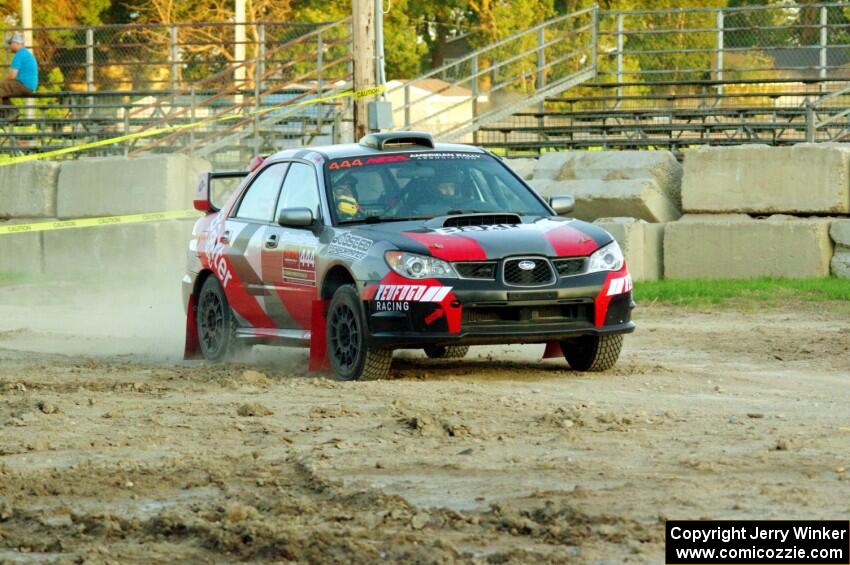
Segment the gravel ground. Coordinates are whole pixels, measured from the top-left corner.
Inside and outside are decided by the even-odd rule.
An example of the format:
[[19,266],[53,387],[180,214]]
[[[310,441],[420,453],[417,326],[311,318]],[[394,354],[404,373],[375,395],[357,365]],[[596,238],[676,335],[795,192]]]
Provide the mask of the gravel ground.
[[477,347],[462,361],[433,361],[418,352],[397,352],[390,381],[341,383],[305,372],[305,352],[258,347],[245,362],[213,366],[179,361],[183,328],[178,297],[156,284],[136,290],[54,283],[0,287],[0,562],[140,563],[274,561],[372,563],[381,560],[426,563],[482,562],[661,563],[665,518],[715,519],[846,518],[850,509],[850,310],[846,303],[804,302],[769,306],[743,302],[703,309],[644,304],[635,314],[640,329],[628,338],[619,365],[607,374],[589,375],[569,371],[561,360],[539,361],[543,346]]

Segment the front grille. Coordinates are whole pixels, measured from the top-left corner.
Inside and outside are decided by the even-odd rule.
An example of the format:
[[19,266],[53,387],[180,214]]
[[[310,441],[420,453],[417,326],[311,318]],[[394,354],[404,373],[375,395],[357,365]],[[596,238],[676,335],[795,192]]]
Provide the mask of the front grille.
[[475,226],[498,225],[516,225],[522,223],[520,216],[513,214],[480,214],[476,215],[460,215],[447,218],[443,223],[443,227],[462,227]]
[[[529,287],[538,286],[545,286],[554,283],[555,276],[550,263],[547,259],[540,257],[533,257],[531,258],[521,258],[509,259],[504,262],[503,269],[503,276],[505,284],[515,286],[525,286]],[[527,270],[520,268],[520,264],[526,263],[533,263],[533,267]]]
[[464,307],[462,314],[462,323],[465,328],[485,326],[513,325],[521,323],[528,323],[544,325],[551,324],[580,323],[593,323],[593,306],[592,302],[583,303],[577,303],[537,306],[482,306]]
[[468,279],[484,279],[493,280],[495,277],[496,262],[462,262],[453,264],[460,277]]
[[554,260],[553,264],[559,276],[562,277],[570,276],[580,274],[584,272],[586,268],[586,263],[587,259],[582,257],[577,258],[571,258]]

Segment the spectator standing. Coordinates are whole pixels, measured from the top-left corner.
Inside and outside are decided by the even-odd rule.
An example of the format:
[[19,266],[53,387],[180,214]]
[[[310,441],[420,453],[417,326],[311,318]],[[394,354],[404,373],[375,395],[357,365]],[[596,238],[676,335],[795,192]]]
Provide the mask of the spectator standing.
[[[13,33],[7,41],[8,49],[14,54],[10,68],[5,77],[0,83],[0,103],[4,106],[11,106],[11,97],[19,97],[31,94],[38,88],[38,65],[34,56],[24,45],[24,40],[21,33]],[[19,114],[17,108],[4,108],[2,117],[8,120],[15,120]]]

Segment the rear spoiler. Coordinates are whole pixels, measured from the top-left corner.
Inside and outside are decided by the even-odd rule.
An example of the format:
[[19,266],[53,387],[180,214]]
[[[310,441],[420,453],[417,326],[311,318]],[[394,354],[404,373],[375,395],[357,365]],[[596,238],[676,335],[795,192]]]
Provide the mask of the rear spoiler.
[[241,172],[233,171],[231,172],[207,172],[199,174],[197,186],[193,201],[194,208],[207,214],[220,211],[220,205],[227,201],[230,195],[228,190],[224,187],[218,191],[215,190],[215,184],[216,180],[227,179],[243,179],[251,173],[247,171]]

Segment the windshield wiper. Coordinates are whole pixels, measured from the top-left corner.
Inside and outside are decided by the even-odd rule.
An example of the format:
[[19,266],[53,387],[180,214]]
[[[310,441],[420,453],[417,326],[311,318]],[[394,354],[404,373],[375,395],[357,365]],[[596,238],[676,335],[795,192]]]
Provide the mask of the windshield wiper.
[[340,222],[342,224],[349,224],[360,223],[373,224],[389,222],[397,222],[427,219],[429,218],[413,217],[387,217],[372,215],[364,218]]
[[468,210],[454,209],[454,210],[447,211],[445,215],[450,215],[471,214],[475,214],[494,213],[492,212],[488,212],[476,210]]

